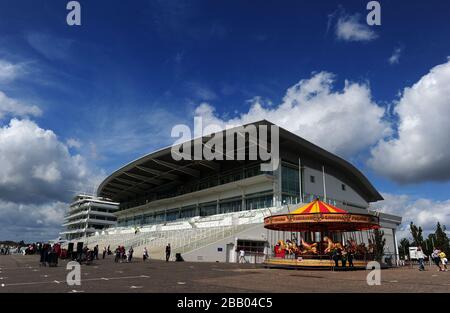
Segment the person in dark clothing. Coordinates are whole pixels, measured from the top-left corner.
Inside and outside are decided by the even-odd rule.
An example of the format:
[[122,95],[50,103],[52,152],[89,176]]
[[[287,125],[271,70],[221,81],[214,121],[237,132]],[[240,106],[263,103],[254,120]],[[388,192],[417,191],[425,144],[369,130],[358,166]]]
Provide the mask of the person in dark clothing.
[[347,256],[348,258],[348,264],[350,268],[353,268],[354,266],[353,262],[354,254],[353,250],[351,249],[349,249],[348,252]]
[[332,253],[332,258],[335,263],[335,267],[339,267],[339,250],[336,248],[335,248]]
[[119,246],[115,251],[115,260],[114,258],[115,263],[118,263],[121,258],[121,247]]
[[102,256],[102,260],[103,258],[104,260],[107,253],[107,251],[106,247],[104,247]]
[[166,247],[166,262],[168,262],[170,257],[171,251],[170,242]]
[[98,246],[97,244],[94,248],[94,254],[93,252],[94,256],[94,257],[97,261],[98,259],[98,251],[99,253],[98,249],[99,251]]

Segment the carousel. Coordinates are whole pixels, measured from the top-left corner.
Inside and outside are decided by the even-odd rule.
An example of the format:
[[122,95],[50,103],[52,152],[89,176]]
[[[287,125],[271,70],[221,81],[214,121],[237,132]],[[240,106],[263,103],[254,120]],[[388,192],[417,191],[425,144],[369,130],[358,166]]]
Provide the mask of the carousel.
[[365,268],[368,262],[374,260],[375,251],[373,230],[379,229],[379,217],[369,214],[353,214],[317,199],[309,204],[302,206],[287,214],[269,216],[264,219],[264,226],[268,231],[267,237],[269,242],[270,251],[264,263],[268,267],[293,267],[326,268],[344,267]]

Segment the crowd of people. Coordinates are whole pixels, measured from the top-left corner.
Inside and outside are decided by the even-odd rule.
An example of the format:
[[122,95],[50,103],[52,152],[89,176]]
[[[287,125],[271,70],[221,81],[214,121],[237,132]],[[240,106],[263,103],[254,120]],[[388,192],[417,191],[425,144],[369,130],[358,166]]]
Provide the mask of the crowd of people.
[[10,247],[8,246],[4,246],[6,247],[1,247],[0,250],[0,255],[9,255],[10,253]]

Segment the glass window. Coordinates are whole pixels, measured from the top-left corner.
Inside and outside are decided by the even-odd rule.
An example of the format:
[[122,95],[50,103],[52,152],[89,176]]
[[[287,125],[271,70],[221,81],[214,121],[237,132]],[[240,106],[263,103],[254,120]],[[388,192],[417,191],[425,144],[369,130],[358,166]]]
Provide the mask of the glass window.
[[230,201],[229,201],[222,203],[220,203],[219,208],[219,212],[220,214],[224,213],[237,212],[242,210],[242,200],[238,199],[240,200]]
[[204,216],[215,215],[217,211],[217,204],[214,202],[212,202],[210,203],[201,204],[200,207],[200,216]]
[[299,174],[298,169],[293,168],[285,166],[282,166],[282,174],[281,172],[282,180],[282,191],[283,193],[287,193],[293,195],[299,195]]

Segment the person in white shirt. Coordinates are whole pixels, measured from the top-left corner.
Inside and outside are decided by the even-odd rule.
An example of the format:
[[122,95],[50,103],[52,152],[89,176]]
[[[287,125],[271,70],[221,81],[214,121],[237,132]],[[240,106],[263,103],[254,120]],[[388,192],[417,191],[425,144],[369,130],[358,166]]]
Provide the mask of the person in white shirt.
[[239,263],[247,263],[246,259],[245,258],[245,252],[242,248],[240,251]]

